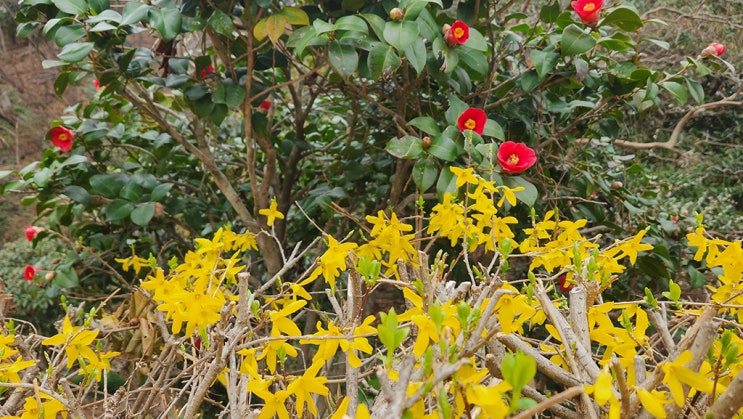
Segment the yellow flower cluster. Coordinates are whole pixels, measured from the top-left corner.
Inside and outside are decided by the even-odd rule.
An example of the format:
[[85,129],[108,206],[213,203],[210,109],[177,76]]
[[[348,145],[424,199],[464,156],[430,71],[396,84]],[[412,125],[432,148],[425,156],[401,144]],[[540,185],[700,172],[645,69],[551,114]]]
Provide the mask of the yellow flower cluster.
[[204,329],[219,320],[221,310],[228,298],[222,286],[235,284],[235,276],[245,268],[241,263],[244,252],[250,249],[257,249],[255,236],[248,232],[241,234],[234,233],[230,229],[220,228],[211,240],[202,238],[196,239],[197,250],[188,252],[184,257],[184,261],[167,276],[161,268],[156,268],[153,274],[141,283],[141,287],[150,292],[152,297],[158,304],[158,310],[165,312],[167,318],[173,321],[172,328],[174,334],[180,333],[185,323],[185,333],[189,335]]
[[[15,335],[3,333],[0,337],[0,382],[10,382],[8,383],[22,382],[18,373],[23,370],[35,365],[35,360],[24,360],[17,350],[13,348],[15,341]],[[0,388],[0,394],[7,389],[8,388]]]

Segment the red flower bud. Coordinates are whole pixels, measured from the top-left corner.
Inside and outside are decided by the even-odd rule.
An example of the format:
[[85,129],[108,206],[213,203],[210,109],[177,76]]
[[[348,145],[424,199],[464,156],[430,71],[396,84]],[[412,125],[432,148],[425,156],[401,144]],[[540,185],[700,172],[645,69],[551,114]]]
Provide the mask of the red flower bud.
[[200,72],[199,77],[202,80],[213,74],[214,70],[213,66],[210,64],[209,64]]
[[469,36],[469,28],[464,22],[457,20],[446,31],[446,27],[442,28],[444,31],[444,38],[448,46],[454,46],[464,44],[468,40]]
[[592,26],[598,22],[600,16],[600,12],[603,5],[603,0],[578,0],[571,2],[571,5],[584,24]]
[[70,151],[73,145],[73,141],[74,135],[72,131],[62,126],[55,126],[49,131],[48,135],[51,140],[52,144],[58,147],[61,151],[66,152]]
[[265,100],[261,102],[259,106],[259,110],[266,112],[272,107],[272,102],[269,100]]
[[457,123],[459,129],[463,132],[466,130],[471,130],[475,132],[479,135],[482,135],[487,120],[487,116],[483,110],[478,108],[467,108],[459,117]]
[[161,216],[164,210],[164,209],[163,205],[159,202],[155,202],[154,205],[155,207],[153,217],[157,218],[157,217]]
[[716,56],[720,56],[726,52],[726,48],[723,44],[715,43],[710,43],[707,47],[703,49],[700,55],[701,57]]
[[93,82],[93,84],[96,90],[100,90],[101,86],[100,85],[100,81],[98,79],[94,79]]
[[36,275],[41,269],[42,268],[34,266],[28,265],[25,267],[24,274],[24,279],[27,281],[33,281]]
[[535,151],[522,143],[515,143],[511,141],[505,141],[499,148],[497,154],[498,161],[504,172],[510,174],[516,174],[524,171],[534,165],[537,159],[536,158]]
[[31,226],[30,225],[25,227],[25,231],[26,237],[28,241],[33,241],[39,232],[43,231],[43,229],[39,227]]

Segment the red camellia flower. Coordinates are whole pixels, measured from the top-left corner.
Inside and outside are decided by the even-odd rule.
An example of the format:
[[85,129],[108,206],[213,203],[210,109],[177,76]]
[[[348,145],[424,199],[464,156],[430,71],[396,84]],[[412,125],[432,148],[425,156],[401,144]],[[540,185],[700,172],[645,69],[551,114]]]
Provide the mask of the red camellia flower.
[[701,57],[716,56],[720,56],[726,52],[726,48],[725,45],[718,43],[711,43],[702,51],[700,55]]
[[99,90],[101,88],[100,83],[101,82],[97,79],[94,79],[93,84],[96,90]]
[[465,43],[469,37],[469,28],[464,22],[457,20],[444,32],[444,36],[446,43],[450,46],[460,45]]
[[73,145],[73,141],[74,135],[72,131],[62,126],[54,126],[49,132],[49,136],[53,145],[57,146],[59,148],[64,152],[70,151]]
[[27,237],[28,241],[33,241],[37,234],[43,230],[42,228],[33,226],[26,226],[25,229],[26,239]]
[[568,283],[567,280],[566,275],[561,275],[559,279],[558,288],[562,293],[567,293],[575,287],[575,283]]
[[522,143],[515,143],[511,141],[505,141],[499,148],[497,154],[498,161],[504,172],[510,174],[514,174],[522,172],[534,165],[536,161],[536,155],[534,150]]
[[458,117],[458,127],[460,131],[471,130],[475,132],[479,135],[482,135],[487,120],[487,116],[483,110],[478,108],[468,108]]
[[260,103],[259,108],[262,111],[266,112],[271,109],[272,103],[272,102],[268,100],[265,100]]
[[593,25],[597,23],[599,19],[601,9],[603,5],[603,0],[579,0],[571,2],[571,5],[584,24],[589,25]]
[[25,268],[24,273],[24,279],[27,281],[33,281],[36,275],[41,269],[41,268],[29,265],[28,264]]
[[207,66],[200,72],[199,77],[200,79],[204,79],[212,74],[213,74],[214,70],[213,66],[210,64]]

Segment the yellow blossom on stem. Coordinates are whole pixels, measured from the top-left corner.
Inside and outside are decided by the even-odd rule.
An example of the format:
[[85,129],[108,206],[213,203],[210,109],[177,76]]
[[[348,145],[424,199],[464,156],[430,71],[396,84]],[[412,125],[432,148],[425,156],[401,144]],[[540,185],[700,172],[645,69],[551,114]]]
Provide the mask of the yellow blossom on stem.
[[287,391],[295,396],[296,400],[296,409],[297,417],[301,419],[303,416],[305,402],[307,407],[314,417],[318,417],[318,413],[317,408],[313,400],[312,393],[327,396],[330,390],[324,385],[328,380],[325,376],[318,377],[317,375],[324,362],[314,362],[310,367],[306,369],[303,375],[293,380],[287,387]]
[[657,418],[664,419],[666,418],[666,413],[664,405],[670,403],[668,396],[665,392],[654,390],[651,392],[639,387],[636,389],[638,398],[645,409],[652,415]]
[[76,360],[80,357],[90,362],[98,359],[95,353],[89,346],[93,343],[99,332],[90,330],[85,330],[81,327],[72,327],[69,316],[65,316],[63,323],[62,333],[53,336],[42,341],[42,345],[49,346],[63,345],[67,356],[67,368],[71,368]]
[[674,361],[663,363],[662,368],[665,375],[662,382],[667,385],[671,393],[673,400],[679,407],[683,406],[686,399],[683,387],[684,384],[698,391],[708,393],[712,393],[713,389],[713,382],[706,380],[701,374],[683,366],[693,359],[693,355],[688,349],[679,355]]
[[277,202],[275,197],[273,197],[268,209],[263,209],[259,210],[259,214],[267,217],[267,224],[270,228],[274,223],[276,218],[283,219],[285,218],[284,214],[277,210]]
[[353,242],[343,243],[339,243],[331,236],[327,234],[328,249],[319,259],[319,266],[310,274],[309,281],[314,280],[322,274],[326,282],[331,285],[331,290],[334,290],[335,284],[335,279],[339,276],[341,271],[345,271],[347,268],[346,259],[350,251],[355,249],[359,246]]
[[272,380],[267,380],[257,377],[248,383],[248,391],[263,399],[264,405],[257,419],[268,419],[277,416],[281,419],[289,419],[290,415],[286,407],[286,401],[291,393],[287,390],[280,390],[273,394],[268,388],[272,384]]

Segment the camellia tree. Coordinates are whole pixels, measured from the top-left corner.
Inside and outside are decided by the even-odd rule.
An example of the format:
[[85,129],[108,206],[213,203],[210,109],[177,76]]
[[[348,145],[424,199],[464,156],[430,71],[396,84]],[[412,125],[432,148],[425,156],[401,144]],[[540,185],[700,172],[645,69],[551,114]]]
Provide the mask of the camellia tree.
[[[621,185],[631,157],[619,154],[614,147],[649,147],[622,139],[624,113],[648,111],[668,100],[706,102],[698,76],[728,69],[719,43],[672,69],[658,69],[643,61],[642,48],[663,48],[663,42],[643,37],[643,26],[662,23],[644,18],[628,4],[605,6],[602,1],[545,2],[533,13],[510,2],[381,1],[377,2],[179,1],[110,3],[106,0],[24,0],[17,18],[20,35],[39,31],[61,48],[57,60],[43,63],[60,71],[54,89],[80,84],[96,90],[88,102],[71,107],[49,131],[50,146],[40,161],[7,176],[3,191],[25,190],[44,227],[27,228],[28,240],[56,240],[59,250],[28,266],[27,278],[62,296],[67,313],[59,334],[41,340],[8,323],[0,357],[4,410],[9,415],[144,417],[228,415],[232,417],[529,417],[547,410],[560,417],[675,417],[694,414],[731,415],[739,410],[741,340],[739,334],[740,244],[706,236],[701,216],[689,236],[694,262],[714,271],[712,305],[683,301],[678,283],[646,288],[644,295],[617,291],[630,267],[655,250],[633,215],[652,198],[652,191],[630,192]],[[74,307],[67,303],[88,296],[107,296],[103,305]],[[673,148],[679,134],[674,137],[657,147]],[[739,91],[724,100],[736,103]]]

